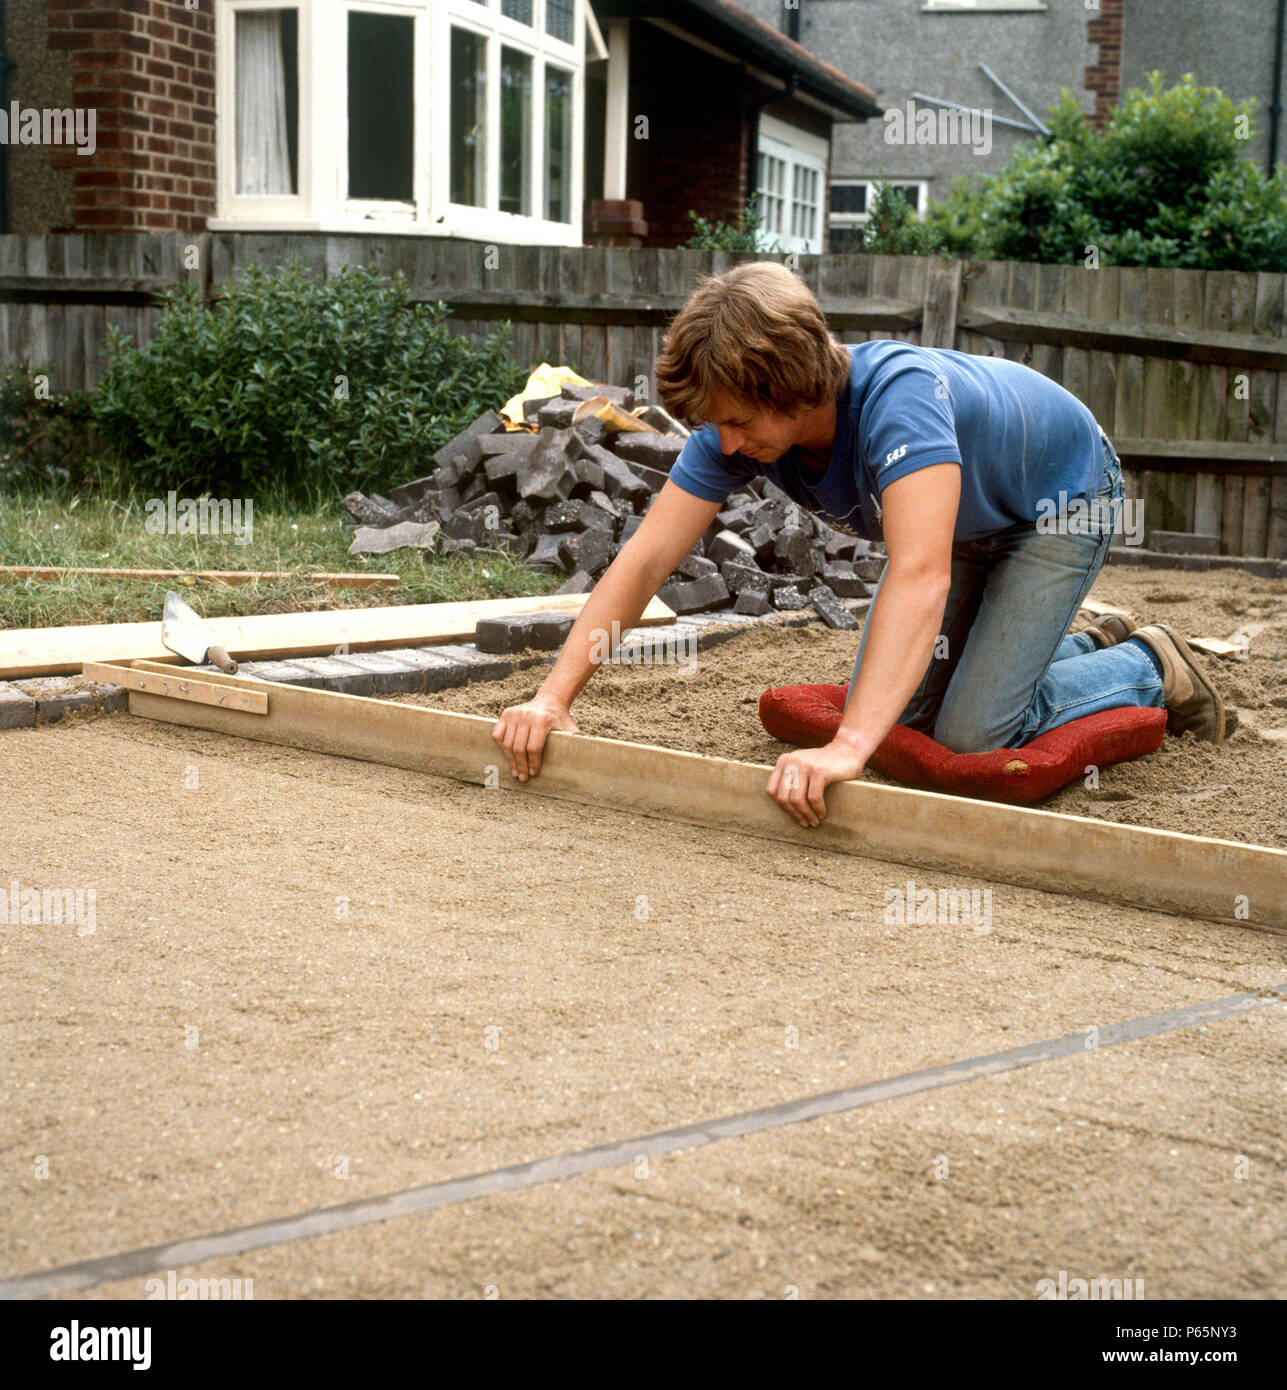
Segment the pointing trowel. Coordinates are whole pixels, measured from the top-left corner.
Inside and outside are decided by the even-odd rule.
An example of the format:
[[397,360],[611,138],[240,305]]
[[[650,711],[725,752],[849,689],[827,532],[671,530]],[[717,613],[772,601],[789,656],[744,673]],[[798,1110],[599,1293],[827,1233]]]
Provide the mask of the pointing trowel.
[[198,665],[211,662],[228,675],[237,675],[238,665],[221,644],[213,628],[187,605],[178,594],[170,591],[166,596],[163,613],[162,642],[170,650]]

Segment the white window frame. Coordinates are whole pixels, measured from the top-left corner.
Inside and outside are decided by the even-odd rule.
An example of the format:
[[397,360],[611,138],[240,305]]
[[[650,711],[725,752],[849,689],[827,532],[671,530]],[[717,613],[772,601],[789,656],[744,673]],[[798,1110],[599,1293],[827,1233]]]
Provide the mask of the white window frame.
[[845,213],[830,211],[830,189],[837,187],[865,186],[867,190],[866,206],[870,209],[876,183],[887,183],[902,187],[917,187],[916,215],[923,219],[928,207],[928,179],[889,177],[854,177],[842,176],[833,178],[828,188],[827,197],[829,216],[829,228],[834,229],[865,226],[871,212],[857,213]]
[[[312,0],[229,0],[218,7],[216,19],[216,188],[218,216],[209,223],[213,228],[233,218],[227,225],[234,227],[250,222],[267,225],[305,225],[314,199],[312,161],[306,157],[313,109],[312,54],[314,46]],[[297,17],[298,112],[297,189],[295,195],[245,195],[236,192],[236,62],[235,17],[238,13],[295,8]]]
[[[424,7],[413,0],[347,0],[343,4],[329,6],[338,20],[338,29],[327,49],[335,66],[329,76],[333,84],[328,89],[344,93],[337,114],[340,126],[336,143],[336,200],[345,219],[356,218],[364,223],[424,220],[418,215],[429,206],[429,185],[427,160],[421,157],[421,142],[430,139],[431,127],[422,117],[429,109],[427,24]],[[347,70],[347,37],[349,14],[359,12],[413,19],[413,112],[417,114],[413,131],[412,201],[350,198],[347,192],[349,184],[349,144]]]
[[[311,230],[336,232],[369,231],[478,238],[513,244],[581,246],[584,193],[585,51],[588,36],[596,51],[603,45],[587,0],[576,0],[572,43],[546,33],[546,0],[534,0],[532,26],[505,17],[499,0],[228,0],[216,0],[216,136],[217,214],[208,222],[212,230]],[[413,93],[415,116],[412,203],[348,198],[347,29],[351,10],[413,18],[415,24]],[[235,15],[242,10],[297,9],[299,86],[297,194],[289,197],[254,197],[235,193]],[[450,51],[452,27],[469,28],[485,41],[487,86],[485,207],[475,208],[450,202]],[[532,215],[500,212],[500,55],[502,45],[524,52],[533,61],[530,159]],[[547,64],[571,75],[572,126],[568,222],[546,220],[545,89]]]
[[[780,229],[766,222],[757,235],[761,248],[767,248],[777,240],[786,252],[818,254],[823,250],[827,211],[824,200],[827,188],[829,145],[827,140],[767,114],[760,114],[757,144],[757,191],[761,194],[759,206],[762,216],[765,211],[764,195],[759,174],[764,159],[782,160],[782,215]],[[817,200],[812,206],[815,222],[814,236],[797,235],[791,230],[795,220],[797,169],[808,171],[814,175]]]

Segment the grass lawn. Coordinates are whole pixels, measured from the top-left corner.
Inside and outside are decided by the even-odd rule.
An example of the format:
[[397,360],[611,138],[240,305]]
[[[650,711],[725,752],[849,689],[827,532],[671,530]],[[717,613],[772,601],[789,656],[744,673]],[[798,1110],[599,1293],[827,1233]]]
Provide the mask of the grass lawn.
[[[252,543],[237,544],[235,536],[155,535],[146,531],[143,500],[27,491],[0,496],[0,564],[88,567],[292,571],[288,580],[231,585],[204,581],[142,581],[77,577],[67,581],[0,578],[0,628],[159,620],[167,588],[176,588],[199,614],[214,616],[466,600],[553,592],[563,577],[536,572],[499,550],[480,551],[475,557],[436,557],[411,549],[368,558],[347,555],[352,533],[334,502],[306,512],[282,504],[254,506]],[[358,571],[398,574],[402,583],[394,589],[332,588],[309,581],[309,573]]]

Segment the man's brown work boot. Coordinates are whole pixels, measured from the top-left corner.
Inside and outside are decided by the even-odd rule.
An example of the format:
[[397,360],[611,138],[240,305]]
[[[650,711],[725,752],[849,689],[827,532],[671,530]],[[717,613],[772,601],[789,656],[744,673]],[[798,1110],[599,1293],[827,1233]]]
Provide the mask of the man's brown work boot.
[[1164,703],[1168,713],[1167,731],[1177,736],[1189,732],[1201,739],[1218,744],[1224,741],[1226,730],[1225,708],[1221,697],[1204,675],[1186,642],[1166,624],[1156,623],[1136,628],[1131,636],[1145,642],[1162,664]]
[[1082,631],[1094,640],[1098,648],[1103,649],[1124,641],[1136,631],[1136,623],[1127,613],[1119,611],[1114,611],[1100,614]]

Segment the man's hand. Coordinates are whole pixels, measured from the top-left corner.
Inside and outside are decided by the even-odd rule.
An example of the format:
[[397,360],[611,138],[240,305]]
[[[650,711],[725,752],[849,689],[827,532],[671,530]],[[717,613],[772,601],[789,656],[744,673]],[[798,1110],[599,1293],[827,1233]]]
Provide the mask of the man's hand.
[[798,750],[781,756],[768,780],[765,793],[772,797],[802,825],[810,827],[817,826],[826,815],[824,791],[832,782],[858,778],[867,760],[855,744],[841,733],[829,743],[819,748]]
[[492,735],[505,752],[512,775],[523,781],[539,773],[542,760],[542,751],[548,734],[552,728],[575,733],[580,731],[572,718],[567,704],[553,695],[539,693],[531,701],[507,708],[492,730]]

